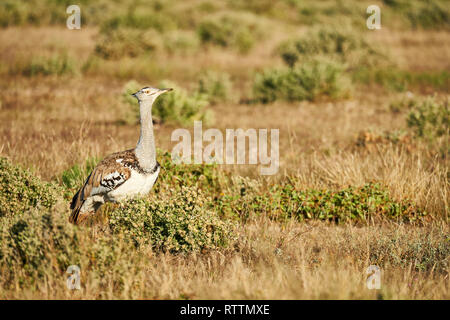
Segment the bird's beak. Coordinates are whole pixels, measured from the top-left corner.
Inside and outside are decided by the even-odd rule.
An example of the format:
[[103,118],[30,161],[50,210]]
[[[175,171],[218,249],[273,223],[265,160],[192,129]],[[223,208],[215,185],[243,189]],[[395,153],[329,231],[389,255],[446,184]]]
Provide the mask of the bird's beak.
[[131,94],[131,96],[136,97],[138,96],[136,96],[138,92],[134,92],[136,93]]
[[173,88],[163,88],[165,89],[159,89],[163,92],[162,93],[168,92],[173,90]]

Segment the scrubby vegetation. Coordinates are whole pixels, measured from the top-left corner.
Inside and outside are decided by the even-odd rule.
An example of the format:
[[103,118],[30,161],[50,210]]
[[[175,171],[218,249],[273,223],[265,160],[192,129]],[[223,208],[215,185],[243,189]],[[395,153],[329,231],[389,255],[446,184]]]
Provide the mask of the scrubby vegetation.
[[170,153],[160,151],[159,161],[164,169],[164,174],[161,178],[161,184],[155,187],[155,194],[168,194],[174,189],[186,194],[185,188],[202,190],[202,194],[208,194],[212,197],[199,207],[208,207],[219,213],[223,217],[235,220],[245,221],[256,216],[265,215],[277,221],[285,221],[290,218],[300,221],[312,219],[331,221],[338,223],[343,223],[351,221],[360,222],[366,222],[378,219],[391,219],[401,221],[410,222],[423,219],[427,215],[425,211],[408,199],[398,201],[392,198],[388,189],[379,183],[373,182],[360,186],[344,188],[340,190],[329,190],[301,189],[295,187],[298,183],[295,176],[286,178],[284,182],[264,186],[260,181],[254,179],[239,177],[233,177],[213,165],[198,165],[172,164]]
[[61,183],[64,188],[65,192],[65,197],[70,199],[77,190],[82,187],[87,178],[94,168],[99,161],[99,159],[95,157],[91,157],[87,159],[83,165],[75,164],[71,167],[63,171],[61,178]]
[[423,140],[427,142],[429,149],[440,149],[443,156],[447,157],[450,151],[449,146],[450,110],[448,104],[448,99],[437,98],[436,96],[431,96],[424,99],[417,99],[411,94],[398,100],[393,101],[389,107],[392,113],[407,113],[406,119],[406,123],[411,132],[411,135],[417,140]]
[[[209,105],[208,95],[200,91],[195,91],[191,94],[185,89],[170,81],[163,81],[159,84],[161,88],[173,88],[173,91],[159,97],[153,106],[152,115],[157,122],[173,124],[178,124],[187,125],[191,124],[196,120],[200,120],[209,125],[213,120],[211,111],[205,108]],[[131,94],[144,87],[135,81],[131,81],[126,84],[122,95],[123,101],[131,107],[130,111],[126,113],[125,120],[128,123],[138,123],[139,119],[139,105],[137,101]]]
[[0,156],[0,216],[11,215],[18,215],[33,208],[50,208],[55,205],[58,199],[59,188],[51,183],[41,181],[29,171],[11,163],[8,159]]
[[195,91],[191,93],[185,89],[182,88],[173,82],[169,81],[162,81],[159,87],[166,88],[173,88],[174,90],[165,95],[161,96],[155,103],[153,109],[155,112],[155,116],[164,122],[187,125],[192,124],[197,120],[202,121],[206,124],[211,124],[213,120],[211,111],[205,108],[209,105],[208,97],[201,93]]
[[[6,289],[21,282],[20,288],[25,289],[31,283],[38,283],[52,273],[63,274],[69,265],[79,265],[93,279],[100,279],[101,287],[107,286],[106,278],[114,283],[113,291],[125,290],[124,284],[130,272],[135,272],[137,267],[144,262],[138,252],[168,252],[173,253],[206,252],[235,244],[238,239],[236,235],[236,221],[241,224],[265,215],[277,222],[313,220],[326,220],[341,223],[356,221],[368,223],[381,219],[410,222],[423,219],[425,213],[411,202],[404,200],[397,202],[391,198],[388,191],[378,183],[372,183],[356,188],[350,187],[339,191],[319,190],[297,190],[294,176],[281,184],[275,184],[267,189],[259,181],[246,178],[233,177],[212,165],[176,165],[171,162],[169,153],[159,151],[159,158],[163,166],[163,174],[152,199],[134,199],[106,209],[108,231],[100,231],[95,242],[89,228],[74,227],[66,222],[67,210],[60,207],[49,209],[32,208],[21,214],[13,214],[0,218],[0,267],[2,271],[1,285]],[[440,242],[436,248],[429,238],[426,247],[421,247],[421,242],[410,243],[401,238],[403,253],[395,254],[387,249],[395,243],[382,239],[372,243],[371,261],[380,265],[388,263],[401,266],[408,265],[413,258],[416,270],[428,270],[433,266],[443,272],[447,269],[446,259],[450,250],[445,242]],[[78,180],[80,168],[64,171],[62,181],[65,188],[71,188]],[[18,174],[21,179],[30,180],[30,175],[24,171]],[[2,181],[10,187],[21,182]],[[87,159],[85,167],[91,166],[92,159]],[[23,270],[16,274],[17,269]]]
[[395,10],[395,12],[402,14],[407,20],[413,28],[437,29],[440,28],[449,28],[450,14],[447,3],[441,0],[419,1],[414,2],[402,0],[384,0],[384,3]]
[[201,76],[198,82],[198,92],[207,96],[211,104],[216,104],[220,102],[225,102],[229,101],[233,99],[233,92],[232,83],[229,74],[225,73],[220,73],[209,71]]
[[[32,210],[20,215],[16,214],[2,219],[0,226],[0,265],[2,272],[2,284],[14,283],[15,281],[24,282],[29,280],[36,281],[44,277],[49,268],[52,272],[63,273],[72,262],[79,263],[80,258],[79,253],[80,240],[77,236],[73,227],[67,224],[65,217],[50,211],[44,211]],[[16,268],[23,271],[20,273],[15,273]]]
[[135,57],[145,53],[148,53],[156,50],[160,44],[159,42],[160,38],[154,30],[145,31],[130,29],[114,29],[107,32],[96,46],[95,53],[101,57],[107,59],[119,59],[123,57]]
[[379,49],[375,48],[369,43],[358,33],[352,30],[336,26],[318,29],[309,33],[300,39],[290,40],[283,43],[278,50],[285,63],[292,68],[298,62],[304,63],[305,59],[309,59],[321,55],[340,61],[342,63],[348,63],[350,67],[373,66],[381,63],[388,58],[382,54]]
[[260,102],[267,103],[277,100],[297,101],[308,100],[313,101],[324,96],[335,99],[338,98],[347,97],[350,93],[350,81],[343,72],[343,68],[341,64],[330,62],[323,62],[318,60],[314,60],[293,69],[278,69],[268,70],[255,76],[253,91],[255,99]]
[[[449,140],[449,9],[444,0],[386,0],[378,3],[381,9],[381,30],[367,30],[367,3],[359,1],[268,0],[228,1],[196,0],[80,1],[81,30],[66,29],[68,1],[8,1],[0,1],[0,195],[0,299],[398,299],[445,299],[449,297]],[[153,108],[158,159],[163,169],[150,195],[104,206],[86,225],[74,226],[68,223],[70,199],[100,159],[113,152],[132,148],[137,141],[139,112],[137,100],[130,95],[144,86],[175,87],[174,91],[160,97]],[[192,133],[193,120],[203,120],[203,133],[213,125],[225,135],[227,129],[279,129],[280,167],[275,176],[259,176],[257,165],[233,165],[175,164],[171,158],[171,134],[175,128],[187,128]],[[382,269],[382,289],[366,290],[365,269],[373,263]],[[67,268],[73,264],[81,268],[81,290],[67,289]]]
[[140,200],[134,200],[114,210],[110,215],[109,224],[113,233],[118,233],[122,232],[137,245],[150,244],[154,249],[172,252],[212,249],[224,246],[233,238],[231,223],[223,220],[212,210],[208,210],[207,205],[211,200],[202,193],[184,186],[179,192],[172,195],[165,194],[163,199],[157,199],[152,201]]
[[414,72],[402,70],[395,67],[383,68],[378,69],[368,68],[362,68],[352,73],[352,77],[355,82],[369,85],[374,83],[380,85],[391,91],[400,92],[408,90],[413,90],[416,88],[432,88],[435,90],[440,90],[444,92],[448,92],[450,75],[449,71],[443,70],[429,72],[429,71]]
[[140,29],[144,30],[153,29],[159,32],[164,32],[170,30],[176,29],[177,27],[176,23],[172,17],[168,15],[157,10],[151,10],[147,12],[143,13],[139,13],[135,11],[130,10],[128,13],[110,18],[103,22],[101,27],[103,32],[108,32],[111,30],[117,30],[131,28],[136,29]]
[[248,15],[232,15],[226,15],[219,18],[217,16],[210,19],[206,19],[200,23],[197,30],[199,37],[203,43],[209,43],[225,47],[230,47],[235,48],[242,53],[246,53],[254,46],[255,42],[261,38],[263,34],[258,21],[254,16]]
[[33,76],[42,75],[46,76],[53,75],[59,76],[64,75],[75,75],[78,71],[75,62],[66,54],[61,55],[56,55],[52,57],[47,58],[43,57],[38,57],[33,59],[28,63],[23,64],[25,65],[16,65],[14,70],[13,68],[13,73],[21,73],[26,76],[33,77]]
[[240,216],[246,219],[256,214],[267,214],[278,221],[292,218],[302,221],[310,219],[333,221],[339,223],[350,221],[369,221],[375,219],[396,219],[400,221],[413,221],[422,218],[426,213],[408,200],[397,202],[390,197],[388,190],[377,183],[370,183],[360,187],[351,187],[336,191],[326,190],[297,190],[292,184],[274,185],[265,193],[257,192],[247,185],[254,186],[256,182],[251,183],[247,182],[241,184],[240,192],[232,195],[225,195],[219,202],[219,207],[228,215],[238,212]]
[[450,108],[447,100],[443,102],[435,101],[437,99],[429,98],[421,103],[413,104],[407,119],[408,126],[413,129],[415,133],[418,137],[425,138],[432,140],[445,135],[448,137],[450,133]]
[[104,290],[126,290],[125,284],[128,275],[136,272],[141,257],[133,251],[133,244],[122,240],[121,236],[115,237],[105,234],[95,237],[86,229],[77,228],[67,223],[67,216],[57,211],[38,211],[34,210],[22,215],[17,215],[7,218],[3,218],[0,225],[0,263],[1,277],[0,284],[3,290],[26,290],[31,287],[38,286],[47,279],[55,277],[60,279],[62,285],[67,286],[64,277],[69,266],[74,265],[81,267],[83,279],[96,279],[98,286]]

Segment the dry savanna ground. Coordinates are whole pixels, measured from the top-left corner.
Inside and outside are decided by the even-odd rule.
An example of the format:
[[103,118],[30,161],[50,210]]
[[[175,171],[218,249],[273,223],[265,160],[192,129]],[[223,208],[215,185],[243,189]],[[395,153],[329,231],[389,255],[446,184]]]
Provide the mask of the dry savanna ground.
[[[81,4],[82,13],[89,12],[79,31],[65,28],[65,7],[50,0],[34,8],[39,12],[32,16],[32,5],[21,3],[0,5],[0,205],[0,299],[450,299],[449,152],[450,27],[448,23],[449,9],[440,1],[431,1],[429,7],[421,1],[378,1],[383,15],[381,30],[367,30],[364,0],[345,5],[327,1],[277,1],[191,1],[139,1],[135,12],[128,1],[121,5]],[[163,170],[151,196],[134,202],[107,206],[89,226],[72,226],[67,223],[69,200],[97,161],[108,154],[135,146],[139,133],[134,103],[126,93],[145,85],[159,86],[167,84],[174,85],[174,100],[164,99],[155,117],[155,135]],[[280,170],[274,176],[260,176],[255,165],[174,165],[165,151],[172,151],[171,133],[179,127],[193,131],[193,121],[202,119],[204,128],[217,128],[224,133],[227,128],[279,129]],[[81,266],[81,290],[68,290],[66,283],[68,265]],[[368,290],[366,268],[373,264],[381,268],[381,289]],[[333,33],[326,27],[335,25]]]

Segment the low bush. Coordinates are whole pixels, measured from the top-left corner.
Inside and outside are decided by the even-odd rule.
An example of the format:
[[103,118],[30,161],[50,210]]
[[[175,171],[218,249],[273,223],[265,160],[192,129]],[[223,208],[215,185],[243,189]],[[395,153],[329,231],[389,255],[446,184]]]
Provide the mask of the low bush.
[[254,215],[266,214],[276,220],[296,219],[300,221],[313,219],[333,221],[337,223],[349,221],[368,221],[372,219],[393,219],[403,221],[414,221],[425,216],[426,212],[417,207],[410,200],[397,201],[391,198],[388,190],[379,183],[369,183],[360,187],[350,187],[340,190],[316,190],[312,189],[298,190],[289,183],[274,185],[266,192],[262,192],[262,186],[257,181],[242,179],[234,185],[230,193],[224,195],[218,199],[217,207],[224,216],[234,216],[238,213],[238,218],[245,220]]
[[166,194],[164,199],[152,199],[151,201],[143,199],[137,199],[126,202],[110,213],[109,225],[113,233],[121,233],[127,238],[132,240],[135,245],[149,244],[158,250],[173,252],[200,251],[206,249],[214,249],[228,244],[233,237],[231,223],[220,219],[218,215],[207,209],[207,204],[212,201],[206,197],[202,193],[191,188],[182,187],[180,191],[170,195]]
[[412,28],[435,29],[450,28],[450,10],[448,4],[445,0],[410,1],[404,0],[384,0],[385,4],[393,9],[397,16],[400,16],[407,20]]
[[[190,93],[173,82],[167,81],[161,81],[159,88],[171,87],[175,90],[161,95],[155,102],[153,106],[152,113],[154,119],[159,122],[164,123],[187,125],[192,125],[194,120],[200,120],[207,124],[212,123],[212,111],[205,109],[209,105],[208,96],[197,91]],[[130,95],[143,87],[134,81],[130,81],[125,85],[122,97],[124,102],[132,107],[129,113],[125,116],[125,120],[129,123],[138,123],[139,119],[139,106],[137,100]]]
[[125,279],[136,272],[136,265],[142,263],[143,255],[135,249],[133,244],[119,236],[113,236],[106,232],[99,232],[93,235],[91,228],[77,227],[67,222],[68,212],[54,210],[31,210],[23,214],[10,217],[0,217],[0,287],[15,290],[23,290],[45,286],[49,278],[56,279],[55,287],[66,290],[67,268],[72,265],[78,266],[81,271],[81,285],[83,286],[87,279],[94,279],[104,292],[113,289],[122,292],[124,288]]
[[312,101],[324,96],[331,98],[338,98],[347,97],[350,93],[351,83],[349,78],[343,73],[344,69],[342,65],[338,63],[314,60],[297,67],[286,69],[277,69],[267,70],[256,75],[254,80],[253,91],[255,100],[264,103],[268,103],[277,100],[297,101],[308,100]]
[[[5,0],[0,3],[0,27],[6,27],[16,25],[42,25],[49,24],[64,23],[67,18],[64,10],[53,1],[42,1],[39,2],[34,0],[28,1]],[[45,4],[40,3],[45,2]]]
[[163,39],[163,43],[165,51],[171,54],[180,54],[182,55],[195,52],[197,51],[200,45],[200,42],[197,36],[194,32],[176,30],[165,33]]
[[[66,54],[60,55],[55,55],[51,57],[34,57],[31,61],[20,67],[22,74],[26,76],[31,76],[42,75],[46,76],[53,75],[58,75],[58,76],[67,74],[70,75],[76,74],[78,71],[74,61]],[[15,70],[16,74],[19,70]]]
[[242,53],[247,53],[254,45],[256,41],[261,38],[262,34],[260,25],[253,15],[248,15],[225,15],[221,17],[209,18],[201,22],[197,28],[197,32],[200,39],[203,43],[209,43],[225,47],[235,48]]
[[161,96],[161,97],[157,99],[153,108],[156,119],[157,118],[162,122],[186,125],[193,125],[193,122],[197,120],[202,121],[204,125],[210,125],[213,121],[212,112],[206,108],[209,104],[208,97],[204,94],[195,91],[191,93],[172,82],[168,81],[162,81],[160,85],[161,88],[169,87],[175,89],[174,90]]
[[210,71],[203,74],[200,78],[198,82],[198,92],[207,96],[211,104],[215,104],[219,102],[228,101],[232,98],[232,83],[228,74],[224,73],[219,73]]
[[7,215],[19,215],[28,210],[39,207],[46,208],[51,208],[56,204],[61,194],[60,188],[51,183],[44,182],[34,176],[31,172],[13,164],[5,158],[0,157],[0,216]]
[[442,102],[433,97],[430,97],[421,103],[417,103],[412,106],[407,118],[408,127],[412,128],[417,137],[428,139],[429,141],[433,141],[435,139],[444,135],[448,137],[450,133],[450,109],[448,100]]
[[[63,273],[70,264],[79,264],[80,257],[78,254],[80,242],[76,235],[74,228],[67,221],[66,217],[58,216],[49,211],[43,210],[33,210],[20,215],[15,215],[11,217],[1,217],[0,230],[0,265],[3,271],[10,270],[10,275],[3,274],[2,281],[14,279],[16,277],[29,277],[34,280],[44,276],[49,269],[54,272]],[[14,270],[21,270],[21,273],[14,273]]]
[[62,185],[65,189],[65,197],[71,197],[78,189],[82,187],[85,181],[96,165],[99,161],[99,159],[95,157],[89,157],[83,165],[75,164],[72,167],[65,170],[63,172],[61,175],[61,179]]
[[110,32],[110,30],[125,28],[131,28],[140,29],[144,30],[153,29],[161,33],[169,30],[173,30],[177,28],[176,22],[173,18],[168,15],[161,12],[150,11],[144,14],[133,12],[129,12],[126,14],[113,17],[103,22],[101,29],[101,33]]
[[357,82],[369,85],[375,83],[380,85],[390,90],[400,92],[408,90],[413,88],[417,88],[423,91],[432,89],[433,91],[438,90],[445,92],[449,92],[449,84],[450,74],[447,70],[435,71],[422,71],[418,72],[414,71],[402,70],[395,67],[387,68],[370,68],[362,67],[352,73],[352,79]]
[[103,34],[100,38],[95,48],[95,53],[102,58],[107,59],[117,60],[123,57],[135,57],[144,54],[150,54],[163,46],[162,43],[161,37],[155,30],[142,30],[121,28],[123,29],[113,29]]
[[170,190],[181,190],[182,187],[188,187],[196,190],[200,190],[214,199],[221,193],[227,185],[231,184],[229,174],[219,169],[216,164],[192,164],[176,163],[172,160],[172,156],[169,152],[158,149],[158,161],[161,165],[162,169],[162,173],[159,178],[159,182],[154,187],[153,192],[158,193],[167,193],[172,191]]
[[348,64],[349,67],[362,66],[372,66],[377,65],[387,60],[386,56],[382,54],[353,30],[348,30],[340,28],[322,28],[316,31],[313,31],[301,38],[287,41],[281,44],[278,50],[281,57],[288,66],[293,67],[299,61],[303,62],[311,57],[324,56]]
[[406,94],[397,99],[393,100],[389,105],[389,110],[393,113],[399,113],[406,110],[410,110],[417,102],[412,92],[406,92]]

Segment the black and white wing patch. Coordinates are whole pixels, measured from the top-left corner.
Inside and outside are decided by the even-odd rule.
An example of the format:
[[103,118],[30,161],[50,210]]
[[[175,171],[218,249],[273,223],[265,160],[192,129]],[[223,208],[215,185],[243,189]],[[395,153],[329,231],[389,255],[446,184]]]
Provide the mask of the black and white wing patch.
[[123,166],[120,162],[112,161],[102,161],[92,172],[87,179],[84,185],[72,199],[71,207],[72,209],[82,205],[82,204],[88,197],[105,194],[117,188],[130,178],[131,172],[129,168]]

